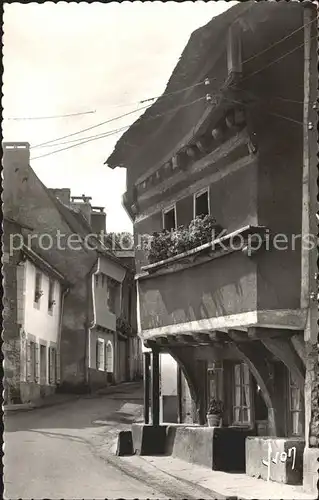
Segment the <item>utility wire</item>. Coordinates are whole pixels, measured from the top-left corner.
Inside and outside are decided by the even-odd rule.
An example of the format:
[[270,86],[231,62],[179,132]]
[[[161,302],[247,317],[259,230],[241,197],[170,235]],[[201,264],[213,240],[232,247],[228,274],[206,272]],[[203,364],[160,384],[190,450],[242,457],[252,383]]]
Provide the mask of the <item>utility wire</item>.
[[39,117],[10,117],[5,119],[8,120],[17,120],[15,121],[22,120],[39,120],[50,119],[63,118],[83,115],[92,114],[96,113],[96,110],[92,110],[94,111],[80,112],[75,113],[60,115],[45,116]]
[[[122,118],[129,115],[140,111],[149,107],[149,104],[145,105],[146,106],[139,107],[135,110],[123,114],[102,122],[95,125],[74,133],[52,140],[39,144],[31,147],[33,148],[40,147],[48,144],[54,142],[82,133],[111,122]],[[158,97],[159,98],[166,97],[175,94],[180,93],[200,85],[209,83],[209,79],[206,79],[191,86],[183,88],[174,92],[168,93]],[[136,102],[138,105],[156,99],[156,96],[151,98]]]
[[[117,130],[110,131],[105,133],[105,135],[101,134],[100,136],[96,136],[92,138],[83,141],[52,152],[47,153],[33,158],[30,159],[33,160],[48,156],[53,154],[67,150],[95,140],[101,139],[101,138],[116,134],[117,133],[121,131],[121,129],[115,129]],[[173,108],[169,111],[165,113],[155,115],[151,117],[147,118],[148,120],[155,119],[159,117],[167,115],[171,113],[187,106],[189,106],[205,99],[206,101],[206,96],[204,96],[189,103]],[[128,128],[132,125],[127,125],[129,126],[123,127],[124,128]]]
[[[253,76],[260,73],[261,72],[286,57],[304,46],[304,42],[285,53],[281,56],[271,61],[267,64],[255,71],[247,75],[241,79],[239,83],[240,83]],[[310,40],[317,39],[317,36],[315,36],[310,38],[312,39]]]
[[263,50],[256,54],[248,58],[241,63],[244,64],[262,55],[272,49],[279,44],[288,39],[292,36],[298,32],[302,30],[307,26],[311,24],[319,19],[318,15],[316,18],[298,28],[279,40]]
[[123,114],[104,121],[92,126],[73,133],[57,138],[53,140],[47,141],[43,143],[33,146],[29,149],[40,147],[48,144],[54,142],[76,135],[93,129],[106,124],[117,120],[130,115],[147,108],[150,105],[147,105],[143,107]]
[[[74,133],[52,140],[31,147],[33,148],[45,146],[49,144],[93,129],[98,127],[129,115],[147,108],[149,106],[147,105],[132,111],[105,121],[95,125]],[[278,62],[295,51],[302,47],[305,44],[301,44],[296,47],[254,72],[241,79],[241,82],[257,74],[272,65]],[[312,23],[319,18],[317,17],[305,25],[292,32],[278,41],[274,44],[262,51],[248,59],[244,61],[244,63],[259,56],[285,40],[308,25]],[[168,93],[158,97],[159,98],[165,97],[171,95],[182,92],[189,89],[193,88],[204,83],[209,83],[209,79],[205,79],[205,80],[196,84],[192,86],[181,89],[174,92]],[[138,104],[151,101],[156,99],[156,97],[146,99],[138,102]],[[105,137],[102,134],[98,137]],[[317,38],[318,37],[313,37],[310,39]],[[97,140],[98,136],[95,137]]]

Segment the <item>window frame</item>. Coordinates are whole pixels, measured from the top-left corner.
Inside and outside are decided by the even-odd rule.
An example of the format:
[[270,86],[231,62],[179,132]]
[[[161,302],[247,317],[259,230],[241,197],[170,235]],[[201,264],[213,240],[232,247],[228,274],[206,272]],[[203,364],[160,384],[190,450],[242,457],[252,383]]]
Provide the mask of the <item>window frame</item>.
[[208,215],[212,214],[211,213],[210,206],[210,191],[209,187],[206,187],[198,191],[193,194],[193,216],[194,220],[197,216],[196,213],[196,199],[202,195],[207,192],[207,197],[208,211]]
[[31,339],[29,342],[29,348],[30,352],[29,356],[30,370],[30,381],[34,383],[38,383],[39,379],[39,346],[36,340]]
[[[99,371],[105,371],[105,343],[104,339],[98,338],[96,340],[96,369]],[[100,363],[99,349],[98,347],[99,345],[102,353],[102,354],[103,360],[102,358],[102,363]]]
[[[177,228],[177,216],[176,203],[174,203],[170,205],[162,210],[162,224],[163,230],[166,230],[165,225],[165,215],[169,212],[173,210],[174,210],[175,226],[173,229],[173,230],[176,230]],[[170,230],[166,229],[169,231],[172,230],[171,228]]]
[[54,346],[49,346],[48,353],[48,358],[49,364],[48,362],[49,374],[49,385],[55,385],[57,381],[57,348]]
[[[42,272],[36,269],[35,270],[35,278],[34,285],[35,283],[34,294],[34,307],[39,308],[40,308],[40,303],[43,292],[38,298],[36,297],[37,293],[38,292],[42,292],[43,274]],[[37,277],[39,277],[39,280],[37,280]]]
[[51,315],[53,312],[53,311],[54,303],[53,305],[55,295],[55,291],[56,283],[54,279],[50,278],[49,277],[49,281],[48,300],[48,311]]
[[[116,315],[117,311],[118,297],[120,282],[119,282],[108,276],[106,276],[106,283],[107,305],[109,312]],[[112,294],[112,300],[113,302],[110,301],[110,297]],[[110,304],[113,305],[113,308],[110,307]]]
[[[253,424],[253,399],[251,379],[251,373],[247,364],[242,362],[238,362],[233,365],[233,388],[232,421],[232,425],[239,427],[251,427]],[[245,387],[248,387],[249,405],[242,405],[243,397],[243,392],[245,389]],[[240,366],[240,385],[236,381],[235,373],[236,369],[236,366]],[[240,405],[236,404],[236,390],[238,386],[240,389],[240,399],[241,403]],[[244,409],[248,411],[248,421],[243,421],[241,417],[242,413]],[[245,375],[244,371],[246,368],[248,370],[249,384],[245,383]],[[240,414],[239,421],[235,417],[235,412],[238,407]]]
[[[304,434],[304,409],[303,398],[301,390],[293,379],[292,373],[289,370],[288,375],[288,392],[289,398],[288,396],[289,428],[289,434],[293,437],[302,437]],[[293,390],[298,391],[299,409],[293,409],[293,400],[292,393],[293,395]],[[298,433],[294,433],[294,416],[295,414],[299,415],[298,425],[299,429]]]

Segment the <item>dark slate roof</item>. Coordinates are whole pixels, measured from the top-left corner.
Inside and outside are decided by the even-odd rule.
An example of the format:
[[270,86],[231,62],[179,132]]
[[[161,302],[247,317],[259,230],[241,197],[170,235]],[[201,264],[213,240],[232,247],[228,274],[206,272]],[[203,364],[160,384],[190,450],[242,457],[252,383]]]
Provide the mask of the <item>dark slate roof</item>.
[[[214,18],[206,25],[193,32],[168,82],[164,94],[168,94],[202,82],[208,77],[211,83],[209,87],[198,85],[191,90],[187,90],[170,96],[162,96],[124,133],[115,146],[114,150],[105,163],[111,168],[124,167],[134,170],[134,179],[145,173],[145,168],[156,165],[174,154],[177,145],[187,141],[190,133],[201,120],[208,108],[206,101],[201,101],[168,114],[168,111],[204,96],[207,92],[212,93],[221,89],[227,80],[226,46],[228,29],[237,20],[242,24],[243,42],[247,54],[254,54],[254,45],[253,41],[260,31],[259,26],[264,26],[262,43],[270,45],[273,35],[269,28],[278,17],[281,27],[281,36],[286,35],[285,30],[289,31],[289,23],[294,24],[294,16],[289,15],[292,10],[303,10],[299,2],[255,2],[249,1],[240,3]],[[167,115],[161,117],[149,119],[163,112]],[[286,27],[282,20],[287,19]]]
[[[122,166],[129,167],[138,148],[144,146],[147,140],[158,138],[160,128],[165,127],[168,122],[173,122],[178,114],[177,127],[180,138],[185,130],[189,130],[189,120],[185,119],[191,107],[192,122],[194,125],[194,118],[200,118],[207,106],[205,99],[189,107],[182,108],[179,112],[171,113],[165,116],[152,119],[148,119],[158,114],[166,113],[174,108],[193,101],[207,94],[207,89],[204,85],[200,85],[191,90],[185,91],[166,97],[160,97],[122,136],[117,143],[113,152],[105,162],[111,168]],[[224,13],[214,18],[203,27],[193,32],[167,84],[164,94],[178,91],[203,81],[210,73],[212,59],[215,57],[213,53],[225,51],[225,41],[221,46],[220,41],[224,38],[229,27],[234,21],[251,7],[252,2],[237,4]],[[165,142],[167,150],[176,139],[174,137],[171,142],[168,136]],[[211,61],[206,69],[203,61]],[[154,156],[152,164],[155,163]]]
[[[81,212],[73,209],[67,206],[62,203],[45,187],[46,190],[51,198],[55,204],[58,210],[73,232],[84,238],[93,232],[91,227]],[[97,246],[96,251],[101,254],[108,258],[122,267],[129,269],[129,267],[122,262],[119,258],[114,255],[111,250],[107,248],[96,239],[94,239],[94,246]]]
[[33,249],[24,244],[22,250],[22,251],[28,258],[30,260],[40,269],[44,272],[51,276],[55,277],[62,285],[66,286],[70,285],[69,284],[68,280],[53,266],[46,260],[42,257],[37,254]]

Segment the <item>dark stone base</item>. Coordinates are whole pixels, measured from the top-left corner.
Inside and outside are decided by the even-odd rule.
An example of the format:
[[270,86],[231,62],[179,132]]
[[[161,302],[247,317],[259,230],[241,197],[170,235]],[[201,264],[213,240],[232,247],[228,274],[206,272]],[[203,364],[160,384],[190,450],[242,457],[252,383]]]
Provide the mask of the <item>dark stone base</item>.
[[167,452],[188,462],[205,466],[215,470],[227,472],[245,472],[245,438],[252,433],[249,430],[231,427],[213,427],[193,426],[177,425],[175,426],[168,426],[167,433],[167,444],[166,448]]
[[140,455],[156,455],[165,454],[166,440],[166,436],[167,426],[161,425],[157,426],[142,424],[132,424],[132,431],[133,453]]
[[132,431],[120,431],[118,437],[117,448],[116,455],[120,456],[133,455],[133,448]]
[[[253,437],[248,437],[246,441],[246,473],[251,476],[260,478],[265,480],[269,479],[275,482],[294,485],[302,484],[303,468],[303,456],[305,443],[303,439],[299,438],[287,438]],[[295,455],[291,452],[295,448]],[[271,448],[271,454],[269,450],[269,444]],[[269,454],[271,458],[269,462]]]
[[303,488],[305,492],[314,495],[314,499],[319,497],[319,448],[305,448],[303,458]]

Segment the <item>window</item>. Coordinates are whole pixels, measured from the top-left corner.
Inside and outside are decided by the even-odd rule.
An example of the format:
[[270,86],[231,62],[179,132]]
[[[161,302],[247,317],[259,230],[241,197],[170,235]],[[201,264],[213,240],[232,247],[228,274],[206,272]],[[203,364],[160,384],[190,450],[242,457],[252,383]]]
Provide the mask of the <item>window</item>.
[[109,311],[113,313],[114,314],[116,314],[116,307],[117,297],[118,287],[118,283],[110,278],[108,278],[107,281],[107,304]]
[[40,383],[41,385],[45,385],[47,382],[47,350],[45,345],[40,345]]
[[290,373],[289,378],[290,408],[291,422],[291,431],[293,436],[299,436],[303,434],[303,404],[301,391],[294,379],[292,373]]
[[168,209],[164,210],[163,215],[163,229],[165,229],[169,231],[176,228],[176,207],[174,206]]
[[49,347],[49,383],[51,384],[55,384],[56,382],[56,373],[57,359],[57,355],[56,348],[52,347]]
[[209,215],[210,211],[209,206],[209,193],[208,188],[204,190],[194,194],[194,218],[197,216],[204,216]]
[[243,363],[234,365],[234,388],[235,390],[234,395],[233,418],[234,424],[242,425],[251,423],[251,393],[250,374],[249,369],[247,365]]
[[113,347],[111,341],[108,341],[105,347],[105,370],[109,373],[113,373]]
[[104,371],[104,342],[102,339],[98,339],[96,345],[96,367],[99,371],[100,370]]
[[208,368],[208,395],[210,400],[214,398],[216,399],[223,400],[223,369],[222,362],[212,362],[214,363],[209,363]]
[[98,287],[99,281],[99,275],[95,275],[95,286]]
[[43,293],[41,289],[42,280],[42,276],[41,272],[37,271],[36,270],[35,283],[35,287],[34,302],[38,304]]
[[51,312],[53,311],[53,307],[55,303],[54,297],[55,287],[55,283],[54,281],[50,279],[49,282],[49,286],[48,303],[48,308],[49,312]]
[[34,382],[37,382],[38,378],[38,347],[36,343],[32,341],[30,341],[29,346],[29,370],[30,380]]

